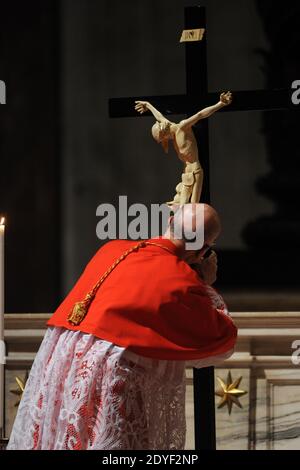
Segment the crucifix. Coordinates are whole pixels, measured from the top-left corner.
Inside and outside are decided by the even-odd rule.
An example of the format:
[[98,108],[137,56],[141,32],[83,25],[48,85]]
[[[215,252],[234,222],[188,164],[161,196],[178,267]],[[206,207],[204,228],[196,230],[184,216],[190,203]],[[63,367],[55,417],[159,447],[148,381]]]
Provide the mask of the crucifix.
[[[185,43],[186,51],[186,94],[178,95],[133,97],[127,98],[117,98],[109,100],[109,117],[137,117],[134,107],[135,101],[149,101],[159,108],[164,115],[181,114],[191,115],[208,105],[216,102],[219,97],[219,92],[208,93],[207,74],[206,39],[206,22],[205,7],[185,7],[185,34],[188,39]],[[194,385],[194,400],[195,450],[212,450],[216,448],[214,386],[214,367],[194,369],[193,373]],[[222,109],[221,112],[247,111],[254,110],[276,110],[295,108],[291,101],[291,89],[280,89],[278,90],[264,90],[232,91],[233,101],[231,105]],[[209,174],[209,146],[208,119],[201,120],[201,126],[194,126],[193,130],[201,156],[201,162],[204,172],[204,178],[201,202],[210,203]],[[149,116],[149,112],[142,115]]]

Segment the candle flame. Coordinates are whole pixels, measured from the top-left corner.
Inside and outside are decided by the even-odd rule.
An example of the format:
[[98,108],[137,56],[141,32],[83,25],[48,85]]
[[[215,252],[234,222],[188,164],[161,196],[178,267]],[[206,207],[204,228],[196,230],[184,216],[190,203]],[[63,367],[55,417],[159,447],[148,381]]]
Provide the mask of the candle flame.
[[5,219],[3,216],[0,221],[0,225],[5,225]]

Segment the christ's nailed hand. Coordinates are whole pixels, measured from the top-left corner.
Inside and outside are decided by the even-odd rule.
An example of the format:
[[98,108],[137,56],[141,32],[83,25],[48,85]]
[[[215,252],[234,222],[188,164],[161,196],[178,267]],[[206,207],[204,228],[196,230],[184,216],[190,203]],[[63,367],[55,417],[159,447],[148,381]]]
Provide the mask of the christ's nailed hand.
[[141,114],[142,114],[148,110],[148,102],[144,101],[135,101],[135,110]]
[[221,101],[224,106],[230,105],[232,102],[232,93],[229,91],[221,93],[220,98],[220,103]]

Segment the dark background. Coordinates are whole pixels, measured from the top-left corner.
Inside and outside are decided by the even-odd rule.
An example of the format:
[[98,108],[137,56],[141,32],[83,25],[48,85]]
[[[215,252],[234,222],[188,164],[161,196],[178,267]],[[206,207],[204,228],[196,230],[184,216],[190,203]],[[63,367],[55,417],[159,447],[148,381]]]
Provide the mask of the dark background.
[[[166,157],[150,136],[151,118],[108,119],[108,97],[185,93],[185,63],[184,46],[179,42],[184,20],[184,6],[192,5],[191,1],[157,0],[108,1],[104,0],[31,0],[0,2],[0,79],[6,82],[8,104],[0,106],[0,210],[7,218],[6,243],[6,312],[51,312],[70,288],[100,243],[96,236],[96,207],[103,202],[117,203],[119,195],[128,195],[128,202],[163,202],[170,199],[180,178],[181,166],[172,152]],[[299,212],[299,113],[287,111],[227,113],[210,118],[211,195],[213,204],[221,214],[224,229],[218,248],[220,269],[218,287],[233,298],[240,295],[256,298],[256,308],[272,306],[279,300],[280,307],[298,306],[300,217]],[[198,3],[207,7],[208,73],[209,91],[238,90],[289,87],[293,81],[300,78],[300,3],[292,1],[281,3],[273,1],[210,0]],[[233,307],[241,308],[240,304],[232,302]]]

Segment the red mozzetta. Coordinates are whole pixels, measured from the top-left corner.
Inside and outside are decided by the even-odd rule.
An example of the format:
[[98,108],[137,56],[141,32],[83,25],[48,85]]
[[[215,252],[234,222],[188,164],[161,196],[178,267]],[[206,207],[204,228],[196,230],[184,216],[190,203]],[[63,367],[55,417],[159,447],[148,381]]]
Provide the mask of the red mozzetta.
[[89,263],[76,284],[49,320],[48,325],[86,332],[147,357],[171,360],[186,360],[199,359],[225,353],[233,348],[236,340],[237,330],[228,314],[225,304],[215,290],[205,284],[188,264],[180,258],[180,251],[170,240],[161,238],[148,241],[161,245],[147,245],[131,253],[118,264],[109,274],[99,288],[83,320],[76,326],[68,322],[68,316],[77,302],[82,301],[112,264],[126,251],[138,243],[136,241],[118,240],[109,242],[99,249]]

